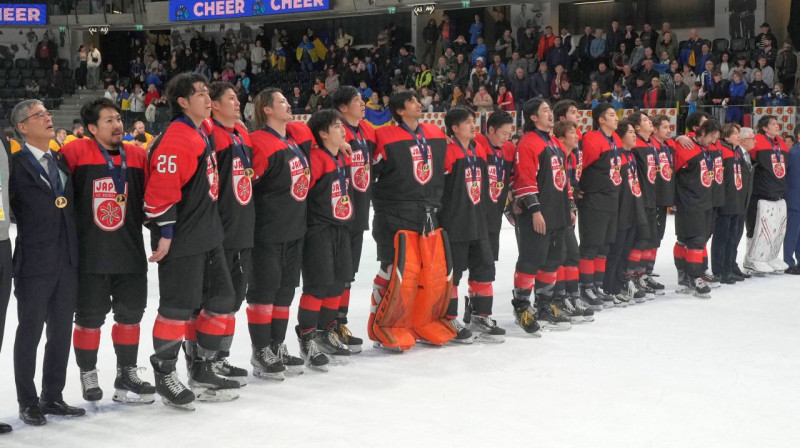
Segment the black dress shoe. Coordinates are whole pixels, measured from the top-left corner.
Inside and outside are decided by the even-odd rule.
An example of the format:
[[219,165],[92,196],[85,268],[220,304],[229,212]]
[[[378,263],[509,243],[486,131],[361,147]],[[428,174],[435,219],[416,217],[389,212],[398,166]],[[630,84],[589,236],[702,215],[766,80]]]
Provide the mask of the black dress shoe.
[[40,401],[39,407],[42,413],[46,415],[49,414],[63,416],[81,416],[85,414],[85,409],[71,406],[67,404],[62,400],[48,402]]
[[732,270],[733,274],[734,274],[741,277],[745,279],[751,278],[751,275],[746,273],[742,272],[738,265],[734,265],[733,269]]
[[0,422],[0,434],[4,434],[12,432],[12,428],[10,425]]
[[41,410],[36,404],[32,406],[28,406],[20,410],[19,414],[22,421],[26,424],[36,426],[41,426],[46,424],[47,422]]
[[790,267],[784,271],[786,272],[784,273],[795,275],[800,275],[800,265],[796,265],[796,266]]
[[721,276],[721,278],[720,282],[723,284],[735,284],[736,280],[733,274],[725,274]]

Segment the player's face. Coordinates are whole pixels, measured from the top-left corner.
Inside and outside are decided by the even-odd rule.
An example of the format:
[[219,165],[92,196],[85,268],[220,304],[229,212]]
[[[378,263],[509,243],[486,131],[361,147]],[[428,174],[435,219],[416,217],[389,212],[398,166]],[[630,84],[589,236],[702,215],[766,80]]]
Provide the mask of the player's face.
[[537,114],[533,116],[535,118],[537,126],[541,129],[547,132],[552,131],[554,124],[554,117],[552,111],[550,107],[547,103],[543,103],[539,108]]
[[708,146],[716,142],[719,138],[719,132],[714,132],[707,134],[698,136],[697,139],[698,143],[699,143],[704,146]]
[[651,120],[646,115],[642,115],[641,121],[639,125],[639,133],[647,134],[648,133],[652,133],[653,131],[653,126]]
[[655,132],[657,138],[662,141],[668,139],[670,136],[670,125],[668,121],[663,121],[659,126],[654,132]]
[[209,96],[208,89],[205,83],[197,82],[193,84],[195,90],[193,94],[189,97],[185,111],[188,116],[203,119],[210,117],[211,111],[211,100]]
[[105,108],[100,111],[98,120],[96,125],[91,125],[89,130],[100,144],[106,148],[111,149],[119,145],[122,141],[123,133],[123,124],[121,116],[114,108]]
[[620,135],[623,145],[625,149],[633,149],[636,145],[636,134],[635,130],[632,126],[628,126],[627,130],[624,134]]
[[572,106],[570,107],[569,107],[565,115],[566,120],[571,121],[575,123],[579,123],[580,118],[579,113],[577,107],[573,106]]
[[779,134],[780,128],[780,127],[777,120],[773,119],[771,119],[768,124],[764,130],[766,135],[767,135],[773,138]]
[[453,126],[453,131],[455,136],[460,140],[470,140],[475,138],[476,132],[476,127],[475,123],[474,116],[471,116],[466,120],[457,125]]
[[741,142],[740,133],[738,129],[735,129],[731,135],[725,139],[726,141],[735,147],[739,146]]
[[293,120],[291,105],[282,93],[278,92],[273,94],[273,103],[271,107],[265,107],[265,111],[271,111],[271,117],[279,121],[289,122]]
[[561,141],[566,149],[570,151],[578,146],[578,139],[577,132],[571,129],[561,140]]
[[404,110],[402,115],[408,118],[418,120],[422,117],[422,108],[419,102],[416,97],[412,97],[410,100],[406,101]]
[[365,104],[361,96],[362,95],[357,95],[353,97],[346,107],[342,112],[346,117],[353,119],[362,119],[365,114]]
[[346,141],[346,136],[345,129],[341,120],[337,119],[329,126],[327,133],[327,145],[331,148],[342,148]]
[[499,147],[503,146],[507,142],[508,142],[513,132],[512,128],[512,124],[508,123],[497,129],[490,127],[488,129],[488,136],[494,145]]
[[240,103],[236,94],[233,89],[227,89],[222,95],[218,101],[212,101],[212,107],[215,116],[219,115],[219,118],[226,120],[235,120],[239,119],[240,113]]
[[599,118],[602,120],[601,124],[604,124],[607,129],[616,129],[618,124],[619,120],[615,111],[613,108],[610,108],[604,112],[604,114]]

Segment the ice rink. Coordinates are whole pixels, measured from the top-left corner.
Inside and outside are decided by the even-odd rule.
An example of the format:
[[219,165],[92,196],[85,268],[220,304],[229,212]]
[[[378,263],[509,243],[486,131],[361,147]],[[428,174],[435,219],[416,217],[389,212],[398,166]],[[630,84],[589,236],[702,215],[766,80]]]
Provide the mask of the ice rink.
[[[437,347],[418,346],[401,355],[367,347],[346,366],[332,366],[329,373],[308,372],[279,383],[251,378],[236,402],[198,405],[196,412],[183,412],[157,403],[147,406],[126,406],[112,402],[115,361],[110,334],[110,315],[103,332],[98,368],[105,397],[95,409],[81,399],[78,369],[72,356],[64,399],[70,404],[87,407],[87,416],[70,420],[49,417],[46,427],[26,427],[17,416],[12,360],[16,315],[16,298],[11,299],[0,361],[0,420],[13,425],[14,433],[0,437],[0,447],[145,447],[149,446],[282,447],[287,446],[336,447],[480,447],[800,447],[800,292],[800,277],[772,275],[713,290],[711,300],[675,295],[676,276],[672,261],[673,234],[671,226],[657,259],[657,271],[669,294],[643,304],[598,312],[595,322],[576,325],[569,332],[545,333],[541,339],[528,338],[514,323],[510,301],[516,250],[512,228],[504,227],[495,293],[495,318],[509,332],[505,344]],[[366,236],[363,262],[352,293],[350,326],[355,334],[365,338],[371,283],[377,267],[373,240]],[[148,356],[152,353],[151,331],[158,303],[156,267],[151,265],[149,306],[143,323],[139,365],[148,367],[144,377],[153,382]],[[241,309],[231,362],[249,368],[250,347],[245,312]],[[297,355],[297,339],[289,334],[289,349]],[[177,365],[181,379],[186,380],[183,360]],[[295,324],[298,291],[289,324]]]

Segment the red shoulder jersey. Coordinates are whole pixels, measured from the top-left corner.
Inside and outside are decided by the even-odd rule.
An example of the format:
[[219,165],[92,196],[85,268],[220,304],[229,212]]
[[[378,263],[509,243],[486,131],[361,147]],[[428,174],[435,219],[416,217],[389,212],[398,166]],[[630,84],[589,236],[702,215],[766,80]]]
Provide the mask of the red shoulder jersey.
[[486,216],[483,203],[486,178],[486,148],[477,141],[471,141],[467,147],[462,147],[457,141],[451,141],[448,145],[444,165],[445,183],[442,198],[442,207],[439,217],[439,222],[448,233],[450,241],[470,241],[488,238],[486,223]]
[[754,148],[749,152],[754,166],[753,177],[753,190],[752,194],[753,198],[775,200],[783,198],[787,189],[787,181],[786,177],[789,149],[784,140],[779,135],[772,139],[760,132],[756,135]]
[[570,223],[570,201],[571,195],[566,170],[565,152],[560,141],[538,131],[532,131],[525,134],[520,141],[517,149],[512,183],[515,197],[522,197],[537,193],[540,206],[530,211],[541,211],[549,228],[554,229],[564,227]]
[[580,181],[580,190],[584,193],[580,203],[585,207],[603,210],[617,210],[619,189],[622,182],[622,160],[621,153],[623,145],[619,137],[614,132],[610,138],[598,129],[584,134],[581,141],[582,157],[582,165]]
[[483,196],[486,200],[485,207],[487,218],[487,226],[490,233],[498,233],[502,225],[502,219],[508,193],[511,187],[511,179],[516,151],[516,147],[511,141],[507,141],[502,147],[494,147],[486,136],[477,133],[476,141],[483,146],[486,157],[486,178]]
[[254,176],[252,143],[248,131],[242,126],[237,124],[232,128],[228,128],[215,121],[211,135],[217,157],[220,180],[220,190],[218,207],[225,234],[225,239],[223,245],[225,249],[243,249],[253,247],[253,237],[255,218],[255,212],[252,200],[253,194],[252,177]]
[[334,156],[315,144],[311,150],[311,181],[307,200],[309,225],[322,224],[345,225],[353,218],[355,209],[350,194],[352,185],[349,178],[350,176],[351,160],[340,153]]

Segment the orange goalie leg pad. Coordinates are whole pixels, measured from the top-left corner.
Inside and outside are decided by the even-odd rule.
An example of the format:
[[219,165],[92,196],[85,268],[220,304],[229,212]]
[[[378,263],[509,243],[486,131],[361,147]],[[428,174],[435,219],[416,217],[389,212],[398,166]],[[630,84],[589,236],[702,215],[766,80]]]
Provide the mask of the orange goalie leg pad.
[[412,330],[420,339],[439,345],[449,342],[456,334],[455,328],[445,316],[450,300],[450,290],[453,284],[452,265],[446,233],[442,229],[438,229],[432,233],[419,237],[419,247],[422,264],[422,269],[413,309]]
[[389,285],[375,312],[375,317],[370,326],[372,335],[386,348],[396,348],[402,350],[407,350],[415,344],[415,337],[410,330],[413,305],[417,292],[421,266],[419,247],[419,235],[410,231],[398,231],[395,236],[394,244],[395,248],[395,256]]

